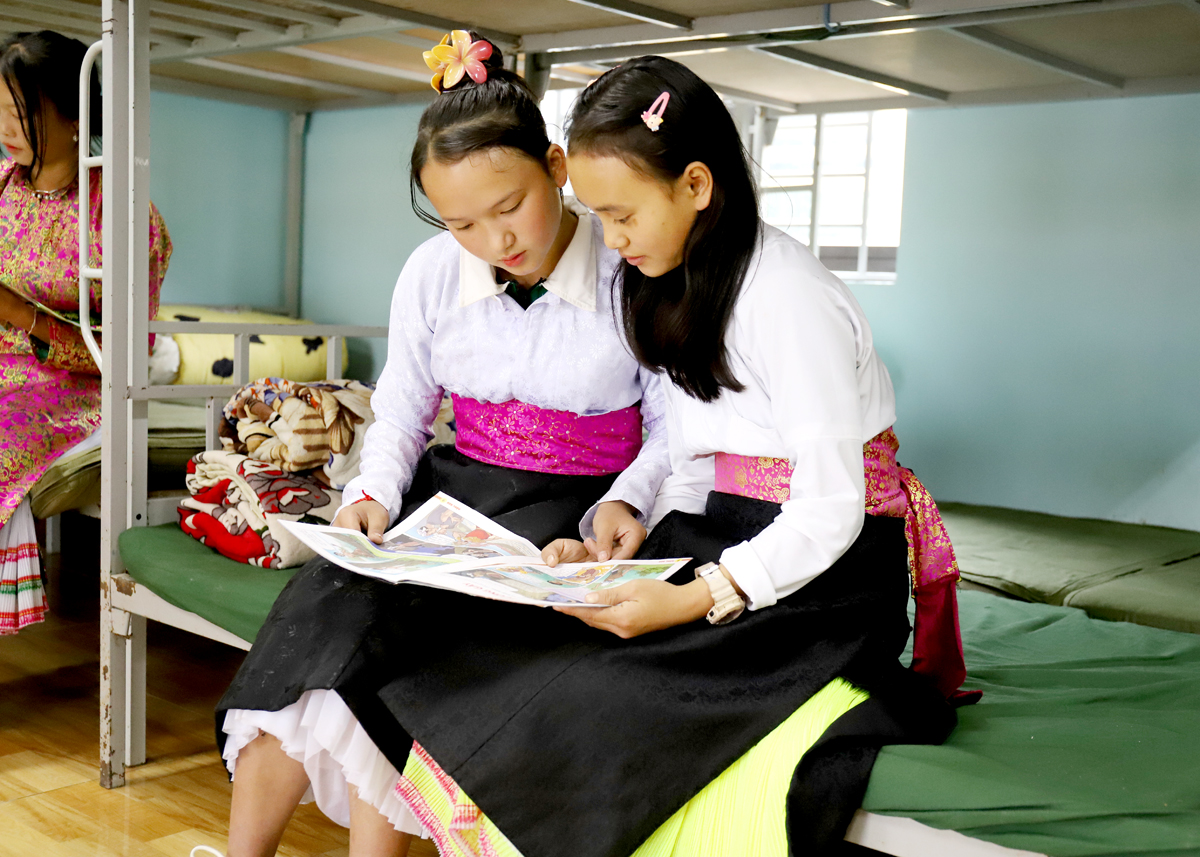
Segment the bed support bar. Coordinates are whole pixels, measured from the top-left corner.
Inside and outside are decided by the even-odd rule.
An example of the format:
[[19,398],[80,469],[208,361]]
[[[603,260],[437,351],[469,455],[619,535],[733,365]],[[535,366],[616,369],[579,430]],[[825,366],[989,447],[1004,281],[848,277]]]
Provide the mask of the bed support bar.
[[[80,146],[80,186],[87,187],[89,169],[103,168],[103,251],[100,269],[89,268],[88,193],[80,193],[81,316],[89,348],[102,369],[101,519],[100,782],[106,789],[125,785],[125,768],[145,763],[146,619],[154,619],[246,650],[250,643],[189,612],[170,604],[125,573],[116,538],[126,529],[174,520],[177,498],[147,496],[147,406],[153,398],[208,398],[208,449],[219,448],[216,430],[221,408],[233,391],[248,382],[250,335],[270,333],[328,337],[328,378],[343,375],[341,348],[344,337],[387,337],[387,327],[347,325],[287,325],[149,321],[149,270],[146,243],[149,232],[149,0],[104,0],[101,8],[102,40],[90,48],[81,75],[81,139],[89,141],[88,106],[91,68],[97,55],[103,53],[103,155],[92,157],[86,142]],[[230,334],[235,337],[235,372],[228,385],[159,387],[148,385],[148,339],[150,332]],[[99,278],[105,285],[101,351],[87,331],[90,283]]]

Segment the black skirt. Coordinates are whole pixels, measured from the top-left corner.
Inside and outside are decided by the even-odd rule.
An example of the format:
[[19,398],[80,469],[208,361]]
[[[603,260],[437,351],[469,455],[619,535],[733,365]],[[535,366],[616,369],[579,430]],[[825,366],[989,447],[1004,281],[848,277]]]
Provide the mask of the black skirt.
[[[297,701],[307,690],[336,689],[391,763],[401,771],[412,743],[380,700],[376,692],[394,675],[395,665],[418,655],[409,647],[407,629],[413,595],[429,593],[424,588],[393,584],[356,574],[318,557],[301,568],[280,593],[246,658],[216,709],[216,738],[223,751],[226,737],[222,727],[228,709],[277,711]],[[449,444],[430,448],[421,458],[410,489],[403,498],[400,520],[441,490],[541,547],[556,538],[579,538],[578,521],[609,489],[617,476],[566,476],[511,469],[479,462],[462,454]]]
[[[626,641],[544,608],[500,603],[422,587],[384,584],[327,569],[326,600],[336,602],[337,610],[296,603],[286,589],[217,713],[218,740],[225,709],[279,709],[312,688],[335,688],[391,763],[401,770],[415,738],[527,857],[622,857],[629,854],[676,810],[835,677],[842,676],[871,692],[871,699],[836,721],[798,766],[788,797],[788,834],[793,855],[820,854],[840,840],[863,794],[878,745],[898,741],[941,741],[954,725],[954,713],[934,688],[897,661],[909,634],[907,552],[902,520],[868,517],[858,540],[833,567],[790,597],[717,628],[702,620]],[[651,534],[641,555],[696,557],[671,582],[687,583],[696,564],[717,559],[724,548],[757,534],[779,514],[778,505],[713,493],[704,516],[671,513]],[[358,642],[352,654],[340,642],[346,636]]]

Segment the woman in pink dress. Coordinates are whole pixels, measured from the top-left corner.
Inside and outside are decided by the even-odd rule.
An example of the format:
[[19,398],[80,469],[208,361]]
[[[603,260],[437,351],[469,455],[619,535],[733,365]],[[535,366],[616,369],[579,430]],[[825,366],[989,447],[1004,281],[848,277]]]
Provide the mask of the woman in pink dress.
[[[0,161],[0,342],[0,635],[43,620],[46,609],[32,515],[26,494],[55,460],[100,427],[100,372],[84,344],[78,327],[67,320],[77,316],[79,303],[78,182],[78,78],[86,46],[52,31],[13,34],[0,42],[0,141],[7,159]],[[159,292],[172,250],[162,218],[152,206],[149,245],[151,318],[157,313]],[[101,187],[99,173],[94,171],[89,184],[93,266],[101,264]],[[100,127],[99,84],[93,81],[92,127]],[[94,320],[100,317],[100,288],[96,283],[90,300]]]

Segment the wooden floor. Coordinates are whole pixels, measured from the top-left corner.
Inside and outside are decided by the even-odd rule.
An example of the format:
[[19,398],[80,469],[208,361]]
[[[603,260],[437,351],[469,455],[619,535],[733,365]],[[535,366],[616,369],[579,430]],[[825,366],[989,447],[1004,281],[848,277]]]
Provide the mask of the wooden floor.
[[[73,618],[56,616],[13,637],[0,637],[0,857],[110,857],[186,857],[194,845],[205,844],[224,852],[231,790],[213,740],[213,709],[244,653],[152,622],[149,635],[147,765],[129,770],[127,786],[109,791],[98,786],[98,623],[93,610],[72,611]],[[347,855],[348,832],[325,818],[312,804],[299,809],[281,844],[280,855]],[[410,857],[436,857],[436,851],[428,841],[414,844]]]

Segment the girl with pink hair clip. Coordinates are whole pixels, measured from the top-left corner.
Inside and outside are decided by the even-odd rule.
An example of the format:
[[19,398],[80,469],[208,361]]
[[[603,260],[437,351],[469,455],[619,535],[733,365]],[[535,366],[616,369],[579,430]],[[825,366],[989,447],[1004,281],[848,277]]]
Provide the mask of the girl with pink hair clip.
[[[978,696],[958,690],[965,676],[955,608],[956,562],[934,503],[915,476],[896,463],[895,394],[863,313],[849,290],[798,241],[761,222],[751,168],[732,118],[716,93],[685,66],[661,57],[640,57],[607,72],[581,93],[570,118],[568,168],[575,190],[603,224],[606,245],[624,258],[611,283],[627,337],[638,360],[664,378],[672,471],[658,494],[643,557],[692,556],[693,562],[667,581],[635,581],[588,596],[602,609],[556,605],[575,630],[539,623],[537,640],[514,634],[508,644],[522,655],[522,681],[515,688],[487,658],[479,662],[470,688],[421,697],[409,676],[399,676],[379,693],[417,740],[399,788],[446,854],[607,857],[835,854],[859,805],[878,749],[884,743],[940,743],[955,725],[954,707]],[[545,558],[573,562],[594,554],[585,543],[566,538],[545,548]],[[909,596],[917,603],[912,667],[900,661],[910,635]],[[479,688],[492,688],[513,705],[489,706]]]

